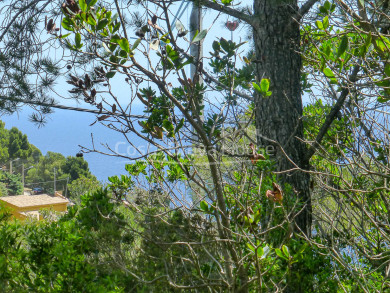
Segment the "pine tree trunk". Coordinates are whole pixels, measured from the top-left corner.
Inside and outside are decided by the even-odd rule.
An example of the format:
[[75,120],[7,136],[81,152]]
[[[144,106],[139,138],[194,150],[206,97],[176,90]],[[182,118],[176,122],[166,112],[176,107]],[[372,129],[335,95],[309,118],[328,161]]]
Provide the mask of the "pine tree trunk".
[[[254,26],[253,35],[255,44],[257,64],[257,77],[259,81],[263,78],[268,78],[271,84],[270,89],[273,93],[269,98],[257,97],[256,102],[256,125],[259,147],[274,145],[276,150],[277,171],[285,171],[295,168],[293,162],[302,169],[307,169],[308,165],[304,159],[306,147],[298,138],[303,138],[302,105],[300,81],[301,73],[301,57],[299,53],[300,39],[300,31],[299,24],[292,19],[298,9],[297,0],[254,0],[254,10],[259,22]],[[297,194],[303,209],[295,218],[296,226],[306,234],[310,236],[311,224],[311,206],[309,186],[310,176],[306,173],[296,170],[280,174],[280,180],[291,185]],[[274,140],[276,145],[267,139]]]

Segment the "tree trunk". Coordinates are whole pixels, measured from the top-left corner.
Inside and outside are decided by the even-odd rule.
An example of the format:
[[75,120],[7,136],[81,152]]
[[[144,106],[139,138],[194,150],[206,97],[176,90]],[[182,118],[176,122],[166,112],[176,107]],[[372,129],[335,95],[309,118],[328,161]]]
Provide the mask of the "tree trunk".
[[[295,168],[293,162],[302,169],[307,169],[308,165],[304,158],[306,147],[299,138],[303,138],[302,105],[300,81],[301,73],[301,57],[299,52],[300,42],[300,24],[293,20],[293,16],[298,12],[297,0],[254,0],[254,11],[258,21],[253,28],[253,34],[255,45],[257,64],[257,77],[259,81],[263,78],[269,78],[272,95],[266,98],[259,96],[256,100],[256,123],[258,146],[263,147],[273,144],[276,150],[277,171],[284,171]],[[295,218],[296,227],[302,230],[305,234],[310,235],[311,225],[311,204],[309,188],[310,176],[306,173],[296,170],[280,174],[280,182],[290,184],[298,196],[301,206],[301,211]],[[276,144],[269,141],[268,139],[273,140]]]

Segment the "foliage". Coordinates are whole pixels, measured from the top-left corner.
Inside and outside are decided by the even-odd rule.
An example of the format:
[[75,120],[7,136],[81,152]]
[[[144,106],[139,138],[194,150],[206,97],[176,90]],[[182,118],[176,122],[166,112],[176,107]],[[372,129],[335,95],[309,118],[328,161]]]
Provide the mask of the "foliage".
[[83,158],[69,156],[65,158],[62,154],[48,151],[45,156],[41,156],[36,164],[35,163],[31,169],[27,171],[26,182],[26,186],[33,187],[39,186],[43,187],[48,191],[53,189],[54,175],[56,179],[56,186],[57,190],[65,190],[66,184],[71,182],[82,176],[88,178],[94,179],[94,178],[89,169],[88,164]]
[[[107,154],[127,158],[135,163],[126,166],[127,175],[109,177],[111,197],[106,191],[83,195],[81,206],[71,209],[66,220],[76,219],[77,228],[88,232],[97,250],[95,257],[84,251],[91,258],[83,259],[83,265],[97,264],[97,274],[103,271],[118,273],[116,284],[127,291],[131,288],[147,291],[265,292],[270,291],[305,292],[382,292],[388,289],[389,241],[388,182],[389,166],[388,109],[390,77],[389,56],[389,8],[386,1],[321,1],[318,8],[311,8],[316,1],[309,1],[298,7],[298,1],[253,1],[253,11],[243,2],[202,0],[201,5],[238,19],[252,31],[253,51],[244,54],[246,44],[225,39],[219,32],[207,57],[191,56],[187,53],[204,40],[210,41],[211,29],[194,31],[189,40],[185,26],[177,21],[173,27],[171,15],[177,10],[176,1],[134,1],[106,2],[68,0],[45,20],[49,48],[60,48],[66,52],[57,63],[44,58],[36,62],[48,75],[37,74],[39,89],[28,83],[27,73],[9,61],[16,55],[0,56],[7,73],[9,103],[18,95],[34,99],[45,89],[51,91],[57,76],[65,77],[69,86],[69,96],[85,102],[97,111],[96,121],[119,132],[133,145],[132,134],[148,143],[147,154],[139,147],[136,155],[123,155],[107,145]],[[87,176],[85,163],[51,153],[39,160],[37,171],[29,170],[29,178],[49,180],[55,166],[59,178]],[[10,42],[18,28],[12,17],[5,35]],[[144,115],[132,114],[132,102],[144,104]],[[301,97],[304,92],[309,104],[303,110]],[[265,153],[268,146],[276,148],[275,156]],[[42,283],[47,287],[51,278],[49,273]],[[20,138],[15,148],[22,148],[24,138]],[[126,102],[119,98],[123,93],[118,88],[126,91]],[[104,153],[94,146],[89,151]],[[256,141],[250,130],[256,127]],[[50,78],[43,83],[42,76]]]
[[109,256],[105,261],[105,254],[108,253],[107,244],[112,248],[115,243],[119,244],[125,234],[121,227],[122,216],[114,211],[115,205],[110,203],[107,191],[101,190],[83,197],[81,205],[70,210],[68,215],[56,221],[45,220],[40,222],[35,221],[22,223],[2,220],[0,226],[1,241],[0,246],[0,265],[2,269],[0,275],[0,282],[2,289],[8,292],[20,292],[31,289],[35,292],[125,292],[134,286],[133,279],[122,272],[114,269],[111,263],[106,262],[110,260]]
[[101,186],[100,182],[95,179],[97,178],[91,177],[93,178],[89,178],[82,176],[77,179],[73,181],[68,185],[69,197],[70,199],[78,201],[81,197],[81,196],[87,193],[92,193],[96,190],[101,187]]
[[89,170],[88,163],[89,162],[85,161],[83,157],[74,157],[70,156],[68,157],[67,157],[64,164],[61,168],[63,172],[70,175],[69,179],[70,179],[71,182],[78,179],[82,177],[91,178],[92,176]]
[[8,196],[9,195],[18,195],[23,194],[23,185],[21,180],[21,176],[18,174],[11,174],[7,172],[3,171],[0,171],[0,182],[3,183],[6,187]]
[[8,190],[6,184],[2,182],[0,182],[0,196],[8,196]]
[[11,160],[19,158],[20,159],[25,160],[31,157],[36,158],[41,155],[40,151],[34,146],[29,143],[26,135],[21,133],[15,126],[8,131],[5,127],[5,123],[0,121],[0,164],[4,164]]

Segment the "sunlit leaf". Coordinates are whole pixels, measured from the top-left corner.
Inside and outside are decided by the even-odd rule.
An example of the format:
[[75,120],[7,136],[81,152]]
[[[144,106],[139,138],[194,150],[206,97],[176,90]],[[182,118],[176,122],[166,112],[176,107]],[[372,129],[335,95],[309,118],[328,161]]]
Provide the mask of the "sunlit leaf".
[[86,4],[85,0],[79,0],[79,6],[80,8],[84,13],[87,9],[87,2]]
[[128,40],[125,38],[123,38],[119,40],[118,43],[121,48],[122,49],[128,53],[130,52],[130,49]]
[[208,212],[209,208],[208,209],[208,204],[207,202],[203,200],[203,201],[200,202],[200,209],[205,212]]
[[268,91],[270,84],[270,83],[269,79],[262,79],[260,83],[260,87],[262,91],[263,93],[264,91],[264,93]]
[[208,30],[206,29],[201,31],[194,37],[194,39],[192,41],[193,43],[198,42],[202,40],[206,37]]

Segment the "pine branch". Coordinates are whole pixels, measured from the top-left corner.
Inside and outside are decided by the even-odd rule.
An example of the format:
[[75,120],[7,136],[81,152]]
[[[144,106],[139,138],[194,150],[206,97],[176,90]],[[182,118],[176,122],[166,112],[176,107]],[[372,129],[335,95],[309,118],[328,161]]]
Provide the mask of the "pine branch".
[[222,12],[236,18],[241,20],[251,25],[255,24],[254,17],[250,15],[237,10],[224,5],[219,4],[208,0],[189,0],[192,2],[198,5],[200,5],[217,11]]

